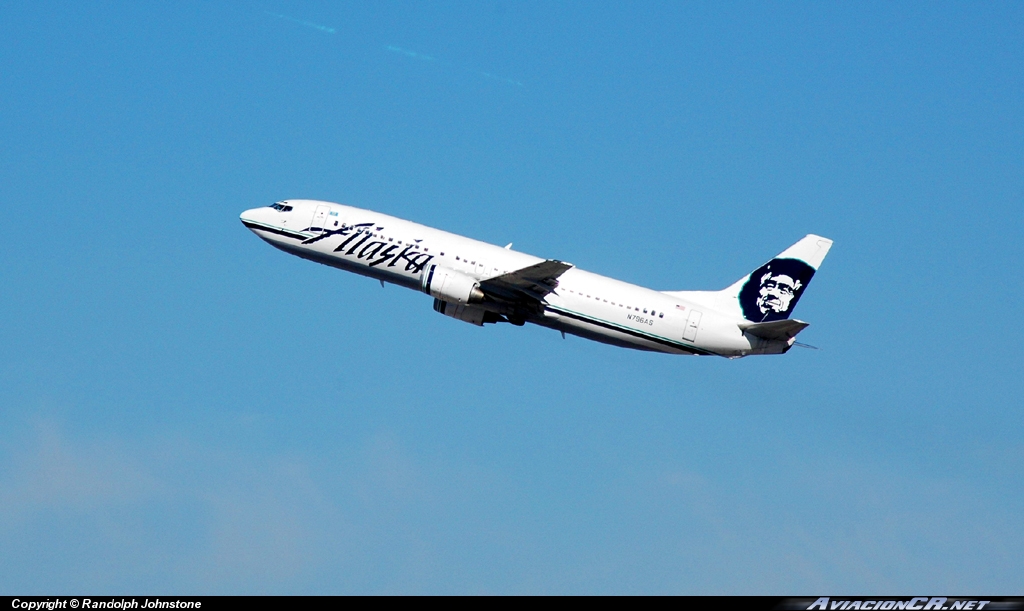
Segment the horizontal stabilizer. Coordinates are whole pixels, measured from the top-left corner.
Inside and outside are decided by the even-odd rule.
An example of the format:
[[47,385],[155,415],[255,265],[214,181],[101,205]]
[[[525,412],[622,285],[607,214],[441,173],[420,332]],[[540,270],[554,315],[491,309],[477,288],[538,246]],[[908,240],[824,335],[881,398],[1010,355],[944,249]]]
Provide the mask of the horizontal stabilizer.
[[756,323],[746,322],[738,324],[741,330],[751,335],[767,340],[788,341],[795,337],[800,331],[809,326],[809,323],[793,319],[786,319],[769,322]]

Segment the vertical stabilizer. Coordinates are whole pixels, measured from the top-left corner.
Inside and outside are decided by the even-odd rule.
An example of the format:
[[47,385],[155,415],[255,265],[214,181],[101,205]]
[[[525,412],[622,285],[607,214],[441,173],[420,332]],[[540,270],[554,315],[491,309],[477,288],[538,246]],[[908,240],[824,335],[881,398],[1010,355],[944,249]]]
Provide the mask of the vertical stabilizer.
[[722,291],[674,291],[667,294],[711,308],[756,323],[788,319],[807,286],[832,246],[832,240],[817,235],[809,234],[771,260]]

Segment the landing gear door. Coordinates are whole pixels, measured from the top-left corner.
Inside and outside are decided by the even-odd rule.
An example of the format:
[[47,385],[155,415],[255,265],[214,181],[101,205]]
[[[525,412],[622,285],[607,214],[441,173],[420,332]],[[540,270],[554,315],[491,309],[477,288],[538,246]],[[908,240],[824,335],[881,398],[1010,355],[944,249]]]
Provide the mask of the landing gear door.
[[688,316],[685,328],[683,334],[683,339],[691,342],[695,341],[700,322],[702,315],[700,311],[691,310]]
[[317,206],[310,224],[310,231],[317,233],[321,233],[324,229],[326,225],[326,221],[330,208],[329,206],[321,205]]

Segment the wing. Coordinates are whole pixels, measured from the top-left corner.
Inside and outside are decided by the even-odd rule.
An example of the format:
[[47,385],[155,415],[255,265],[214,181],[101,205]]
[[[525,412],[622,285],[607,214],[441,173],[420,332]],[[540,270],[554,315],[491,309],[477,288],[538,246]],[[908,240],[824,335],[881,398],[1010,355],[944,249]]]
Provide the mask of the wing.
[[539,302],[556,288],[558,284],[558,277],[574,266],[570,264],[555,260],[548,260],[537,264],[482,281],[480,287],[484,294],[493,299],[513,303],[524,303]]

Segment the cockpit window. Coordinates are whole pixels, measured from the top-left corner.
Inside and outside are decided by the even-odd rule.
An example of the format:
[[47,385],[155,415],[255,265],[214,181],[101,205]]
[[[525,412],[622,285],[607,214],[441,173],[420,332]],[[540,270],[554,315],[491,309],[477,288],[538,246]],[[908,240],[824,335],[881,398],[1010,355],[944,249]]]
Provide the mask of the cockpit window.
[[274,203],[271,207],[276,210],[283,212],[287,212],[292,210],[294,207],[280,203]]

